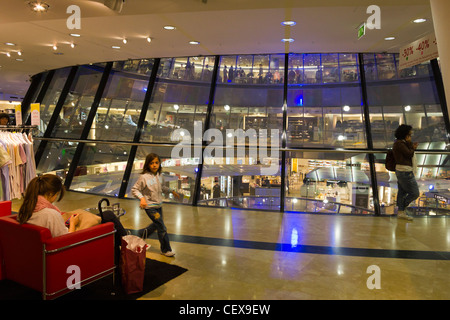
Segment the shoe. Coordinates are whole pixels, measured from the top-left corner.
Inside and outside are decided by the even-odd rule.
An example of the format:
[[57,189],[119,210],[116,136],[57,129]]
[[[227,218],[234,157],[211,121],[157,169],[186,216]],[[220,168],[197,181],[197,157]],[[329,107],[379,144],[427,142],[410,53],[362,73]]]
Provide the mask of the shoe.
[[168,251],[164,253],[162,251],[161,254],[167,257],[172,257],[176,254],[175,253],[171,251]]
[[413,217],[408,216],[405,212],[406,211],[400,211],[399,209],[397,216],[398,219],[403,219],[409,221],[413,221]]

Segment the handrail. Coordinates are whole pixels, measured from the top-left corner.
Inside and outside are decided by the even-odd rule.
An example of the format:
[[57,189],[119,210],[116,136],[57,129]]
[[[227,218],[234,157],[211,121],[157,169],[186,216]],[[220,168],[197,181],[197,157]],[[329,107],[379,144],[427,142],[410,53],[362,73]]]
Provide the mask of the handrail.
[[[87,143],[110,144],[115,145],[138,146],[170,147],[179,146],[179,143],[137,142],[126,142],[106,140],[98,141],[99,140],[79,139],[47,138],[40,137],[33,137],[33,139],[54,142],[68,142]],[[280,146],[279,151],[294,152],[311,152],[334,153],[346,153],[369,154],[382,154],[386,153],[388,149],[377,149],[373,150],[365,149],[345,149],[340,147],[335,149],[319,148],[299,148],[291,147],[281,148]],[[415,154],[431,154],[450,155],[450,150],[416,150]],[[209,147],[204,145],[186,144],[185,147],[192,148],[204,148]],[[250,148],[259,146],[239,145],[236,144],[231,147]],[[221,146],[219,145],[214,145],[213,148],[221,148],[225,149],[229,147],[228,145]],[[270,145],[265,147],[271,149]]]
[[[315,199],[302,197],[288,196],[287,195],[286,200],[291,199],[296,199],[302,201],[320,202],[323,204],[331,204],[341,206],[349,207],[356,210],[369,212],[371,214],[375,214],[374,210],[371,210],[367,208],[352,205],[338,202],[330,201],[325,202],[324,200],[320,199]],[[237,199],[238,200],[242,198],[257,199],[272,198],[279,199],[279,196],[269,196],[253,195],[248,196],[242,196],[224,197],[205,199],[199,200],[198,203],[201,204],[210,202],[214,202],[217,200],[229,201],[230,200],[232,201]],[[339,211],[341,210],[336,210]]]

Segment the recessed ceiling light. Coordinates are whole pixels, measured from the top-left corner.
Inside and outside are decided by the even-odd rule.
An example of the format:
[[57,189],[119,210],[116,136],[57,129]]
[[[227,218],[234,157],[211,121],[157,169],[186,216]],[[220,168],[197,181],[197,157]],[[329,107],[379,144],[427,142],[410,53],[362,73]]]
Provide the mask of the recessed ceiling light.
[[296,24],[296,22],[294,21],[290,21],[290,20],[288,21],[283,21],[281,24],[285,26],[295,26]]
[[190,41],[189,44],[196,45],[200,44],[200,42],[196,41]]
[[17,53],[20,57],[22,54],[22,53],[19,49],[19,51],[17,51]]
[[9,52],[7,53],[6,54],[7,57],[11,57],[10,53]]
[[71,48],[74,48],[76,46],[74,45],[76,44],[72,43],[70,44]]
[[57,50],[58,49],[56,45],[53,45],[53,50]]
[[420,18],[413,21],[415,23],[422,23],[427,21],[428,20],[424,18]]
[[46,12],[49,8],[50,7],[47,3],[40,1],[31,1],[28,3],[30,7],[31,7],[33,11],[38,12]]
[[294,39],[290,38],[286,38],[281,40],[283,42],[294,42]]
[[81,35],[80,34],[72,33],[71,32],[70,36],[75,37],[80,37]]
[[16,44],[10,42],[6,42],[5,45],[11,46],[15,46]]
[[387,37],[383,40],[390,41],[397,39],[394,37]]
[[165,28],[163,29],[168,30],[175,30],[176,28],[176,27],[168,25],[163,27]]
[[121,41],[125,44],[127,44],[127,39],[125,38]]
[[152,40],[151,37],[147,37],[146,39],[148,43],[149,41],[149,44]]
[[112,46],[113,49],[119,49],[122,47],[118,46]]

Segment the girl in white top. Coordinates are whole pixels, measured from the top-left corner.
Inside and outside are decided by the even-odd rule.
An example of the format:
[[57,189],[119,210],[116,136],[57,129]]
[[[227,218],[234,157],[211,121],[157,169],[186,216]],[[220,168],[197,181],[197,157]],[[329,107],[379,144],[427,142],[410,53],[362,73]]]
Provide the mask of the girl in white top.
[[132,195],[140,200],[140,208],[145,210],[146,213],[152,222],[146,228],[138,230],[136,234],[141,237],[146,235],[148,238],[153,232],[157,231],[159,242],[160,240],[161,254],[172,258],[175,255],[171,248],[166,226],[165,225],[163,219],[162,206],[162,192],[171,192],[178,198],[180,197],[177,193],[164,186],[161,171],[162,170],[160,157],[155,153],[148,154],[144,163],[143,170],[136,183],[132,188]]

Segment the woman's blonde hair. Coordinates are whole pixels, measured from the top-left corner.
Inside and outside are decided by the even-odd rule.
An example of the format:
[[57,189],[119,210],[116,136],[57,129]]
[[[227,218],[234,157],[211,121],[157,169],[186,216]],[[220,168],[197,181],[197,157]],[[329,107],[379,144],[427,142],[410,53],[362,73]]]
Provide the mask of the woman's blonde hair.
[[31,217],[38,200],[38,196],[53,195],[60,193],[57,201],[59,201],[63,198],[65,189],[60,178],[55,175],[49,174],[45,174],[45,175],[32,179],[29,183],[26,189],[23,202],[19,210],[18,215],[18,222],[21,224],[26,223]]

